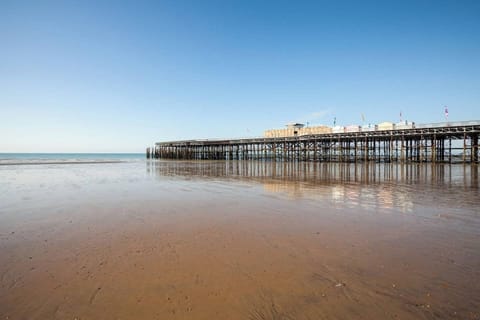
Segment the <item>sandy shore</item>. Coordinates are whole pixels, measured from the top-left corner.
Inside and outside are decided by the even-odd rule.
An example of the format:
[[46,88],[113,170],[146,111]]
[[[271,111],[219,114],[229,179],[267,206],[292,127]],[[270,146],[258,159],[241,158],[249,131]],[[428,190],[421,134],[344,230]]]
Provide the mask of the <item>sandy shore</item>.
[[480,218],[477,214],[479,187],[461,170],[440,179],[427,172],[426,182],[417,176],[395,184],[384,181],[363,183],[347,182],[320,184],[286,175],[281,179],[272,179],[270,174],[243,174],[221,177],[223,163],[191,169],[189,164],[153,166],[142,163],[121,163],[98,166],[2,168],[0,219],[0,319],[478,319],[480,307]]

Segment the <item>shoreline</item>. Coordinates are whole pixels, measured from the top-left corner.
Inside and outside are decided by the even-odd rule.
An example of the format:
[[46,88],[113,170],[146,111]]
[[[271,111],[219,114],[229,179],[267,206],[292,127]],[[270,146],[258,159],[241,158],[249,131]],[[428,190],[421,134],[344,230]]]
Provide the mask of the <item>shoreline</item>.
[[30,162],[18,162],[4,163],[0,163],[0,166],[20,165],[39,165],[58,164],[95,164],[116,163],[124,163],[128,161],[116,160],[101,160],[97,161],[93,160],[91,161],[52,161]]

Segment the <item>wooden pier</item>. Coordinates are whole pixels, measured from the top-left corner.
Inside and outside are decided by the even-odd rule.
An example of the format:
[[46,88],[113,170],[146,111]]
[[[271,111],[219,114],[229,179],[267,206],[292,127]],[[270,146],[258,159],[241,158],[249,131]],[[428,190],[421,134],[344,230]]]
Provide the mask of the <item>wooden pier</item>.
[[469,163],[479,163],[479,145],[480,121],[455,122],[417,125],[413,128],[408,129],[365,131],[295,136],[279,138],[263,138],[216,140],[191,140],[160,142],[156,143],[154,147],[147,148],[146,153],[147,158],[160,159],[207,160],[257,160],[290,161],[345,162],[411,162],[452,163],[456,162]]

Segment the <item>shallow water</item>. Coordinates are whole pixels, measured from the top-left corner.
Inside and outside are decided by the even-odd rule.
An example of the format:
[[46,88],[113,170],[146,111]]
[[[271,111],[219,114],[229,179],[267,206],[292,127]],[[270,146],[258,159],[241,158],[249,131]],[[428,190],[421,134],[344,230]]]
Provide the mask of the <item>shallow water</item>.
[[134,161],[143,161],[145,157],[145,154],[131,153],[0,153],[0,166],[15,165],[34,165],[65,164],[79,164],[102,163],[131,162]]
[[425,165],[282,163],[246,161],[130,161],[121,163],[10,165],[0,167],[0,319],[352,319],[478,319],[480,307],[480,224],[478,166]]

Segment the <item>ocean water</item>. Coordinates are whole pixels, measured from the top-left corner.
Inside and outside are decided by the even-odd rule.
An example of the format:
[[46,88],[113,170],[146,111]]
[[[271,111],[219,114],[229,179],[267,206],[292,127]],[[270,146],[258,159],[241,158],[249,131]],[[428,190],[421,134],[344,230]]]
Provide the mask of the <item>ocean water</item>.
[[79,162],[83,163],[88,162],[109,162],[132,161],[145,159],[145,153],[0,153],[0,165],[23,164],[31,164],[56,163],[72,163]]

